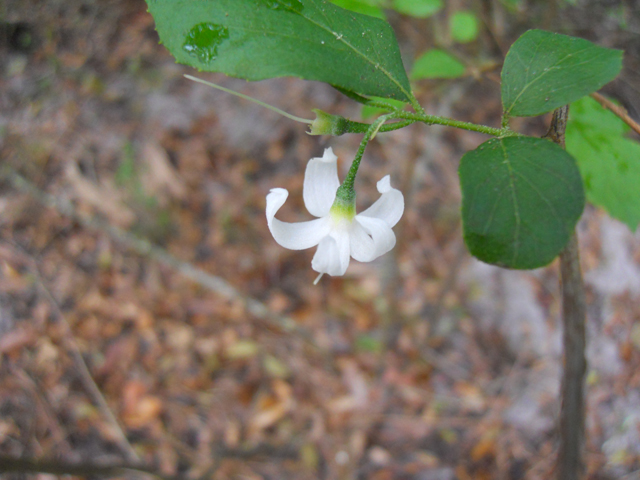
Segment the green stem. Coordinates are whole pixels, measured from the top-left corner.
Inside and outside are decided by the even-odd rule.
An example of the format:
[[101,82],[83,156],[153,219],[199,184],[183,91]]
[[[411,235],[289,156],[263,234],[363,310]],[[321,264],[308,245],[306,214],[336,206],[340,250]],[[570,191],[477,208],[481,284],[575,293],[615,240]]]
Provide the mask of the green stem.
[[[402,120],[402,121],[386,124],[381,125],[378,131],[382,133],[384,132],[388,132],[403,128],[412,124],[415,123],[415,120]],[[346,133],[365,133],[371,128],[371,124],[347,120],[348,122],[347,127],[348,129]]]
[[355,156],[349,171],[343,183],[339,188],[339,192],[343,193],[346,196],[350,196],[354,195],[354,184],[357,172],[366,147],[373,136],[378,132],[385,121],[389,119],[390,115],[382,115],[371,124],[365,134],[361,142],[358,150]]
[[410,99],[409,99],[412,106],[417,113],[417,114],[422,115],[426,115],[426,113],[424,109],[413,94],[412,92]]
[[500,129],[472,123],[468,122],[459,121],[443,117],[432,115],[423,114],[418,114],[402,111],[393,111],[393,117],[406,119],[424,123],[428,125],[438,124],[486,134],[498,137],[517,134],[506,128]]

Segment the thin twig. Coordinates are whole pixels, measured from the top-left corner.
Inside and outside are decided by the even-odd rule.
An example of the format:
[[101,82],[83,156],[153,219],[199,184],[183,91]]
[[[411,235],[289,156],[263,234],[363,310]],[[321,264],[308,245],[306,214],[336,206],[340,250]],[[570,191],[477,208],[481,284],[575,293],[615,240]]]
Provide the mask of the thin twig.
[[0,456],[0,472],[7,473],[11,472],[26,473],[47,473],[57,475],[71,475],[83,477],[88,477],[103,476],[108,477],[121,476],[129,472],[139,472],[145,474],[152,475],[163,480],[184,480],[186,477],[178,476],[167,476],[145,466],[124,463],[120,464],[104,465],[92,463],[72,463],[60,461],[48,460],[40,460],[24,458],[14,458],[6,456]]
[[107,234],[115,241],[133,250],[139,254],[171,268],[201,286],[229,300],[241,303],[250,314],[266,323],[271,327],[288,332],[293,332],[305,339],[313,346],[317,348],[309,331],[299,325],[291,318],[275,314],[263,303],[249,296],[242,293],[222,278],[208,273],[186,262],[180,260],[161,248],[147,241],[119,228],[94,218],[90,218],[77,212],[71,203],[43,191],[6,165],[0,169],[0,176],[5,178],[17,189],[28,194],[43,205],[53,208],[63,215],[72,219],[87,228]]
[[[54,460],[42,459],[22,458],[0,455],[0,472],[5,473],[13,472],[26,473],[48,473],[58,475],[71,475],[85,477],[106,476],[104,477],[121,476],[128,472],[136,472],[157,477],[162,480],[186,480],[187,477],[179,475],[166,475],[147,465],[132,462],[128,463],[106,464],[87,462],[69,462]],[[293,445],[274,446],[267,444],[261,444],[252,448],[242,449],[230,449],[221,445],[214,447],[215,459],[234,459],[249,461],[260,458],[272,459],[277,458],[293,460],[299,459],[299,449]],[[214,470],[208,469],[205,475]],[[211,477],[200,476],[202,479]]]
[[612,102],[601,94],[594,92],[590,96],[597,101],[604,108],[609,110],[615,114],[637,133],[640,134],[640,125],[634,119],[629,116],[627,111],[622,107]]
[[47,421],[49,429],[56,445],[60,447],[66,453],[71,452],[72,448],[67,439],[67,435],[60,423],[57,414],[45,394],[44,388],[40,384],[39,380],[31,377],[26,371],[15,366],[10,367],[11,375],[23,383],[23,388],[28,388],[40,406]]
[[[564,365],[561,392],[560,431],[560,442],[557,465],[557,480],[579,480],[584,476],[585,412],[584,387],[586,368],[585,350],[586,346],[585,330],[586,316],[586,307],[584,285],[580,265],[578,239],[574,230],[566,247],[560,255],[560,267],[562,287],[562,306]],[[564,148],[565,144],[565,133],[568,116],[568,105],[554,111],[551,125],[549,131],[545,136]]]
[[113,413],[102,393],[94,380],[78,346],[71,328],[57,300],[47,286],[35,260],[29,257],[32,265],[31,269],[38,282],[39,286],[46,296],[58,319],[64,330],[64,343],[71,356],[78,373],[80,381],[90,397],[110,424],[117,437],[117,442],[127,461],[132,462],[139,463],[140,459],[133,447],[128,440],[119,422]]

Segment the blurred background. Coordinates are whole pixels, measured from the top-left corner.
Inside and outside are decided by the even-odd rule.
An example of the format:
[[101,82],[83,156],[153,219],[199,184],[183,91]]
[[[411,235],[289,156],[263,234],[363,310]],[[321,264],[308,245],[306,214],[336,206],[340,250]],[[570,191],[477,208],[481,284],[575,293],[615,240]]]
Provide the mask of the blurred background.
[[[194,70],[177,64],[160,43],[143,0],[5,0],[0,3],[0,319],[0,454],[16,457],[111,463],[140,461],[167,476],[225,479],[354,479],[393,480],[543,479],[551,476],[557,447],[558,390],[561,367],[558,264],[528,272],[502,270],[476,261],[467,253],[461,237],[458,162],[463,153],[486,140],[484,135],[422,124],[380,135],[368,146],[356,184],[359,211],[379,197],[374,184],[387,173],[406,196],[406,212],[396,228],[397,248],[369,265],[352,261],[345,277],[324,277],[316,287],[310,263],[314,251],[288,251],[275,244],[265,223],[265,197],[271,187],[286,187],[291,194],[279,217],[290,222],[309,219],[301,198],[306,161],[332,146],[343,176],[359,144],[360,136],[310,137],[300,125],[246,101],[184,79]],[[625,70],[605,91],[638,119],[640,108],[640,8],[636,0],[398,0],[386,2],[340,0],[340,5],[387,18],[394,28],[417,95],[429,113],[498,127],[501,113],[499,75],[503,55],[521,32],[534,27],[580,36],[604,46],[626,49]],[[640,235],[588,205],[578,228],[588,292],[587,466],[589,479],[639,479],[640,462]],[[313,107],[358,120],[371,114],[327,85],[287,78],[251,83],[214,74],[198,75],[308,119]],[[550,117],[512,120],[514,129],[536,136],[546,133]],[[3,479],[33,478],[26,474],[10,474]]]

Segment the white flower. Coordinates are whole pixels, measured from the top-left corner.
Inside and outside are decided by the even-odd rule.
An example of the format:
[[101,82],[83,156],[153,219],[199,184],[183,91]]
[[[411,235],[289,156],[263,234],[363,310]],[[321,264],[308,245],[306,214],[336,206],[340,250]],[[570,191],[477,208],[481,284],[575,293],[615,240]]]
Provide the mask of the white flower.
[[306,249],[319,245],[312,261],[312,268],[321,274],[316,281],[325,273],[335,276],[344,274],[349,264],[350,257],[362,262],[370,262],[392,249],[396,242],[392,228],[401,218],[404,208],[404,198],[400,191],[391,187],[389,174],[376,183],[381,196],[373,205],[356,216],[354,202],[347,204],[339,198],[336,201],[336,193],[340,185],[337,172],[337,159],[331,148],[327,148],[322,158],[312,158],[307,165],[303,188],[303,199],[308,212],[319,218],[310,221],[295,223],[289,223],[278,220],[274,217],[288,197],[288,190],[281,188],[272,188],[266,199],[266,215],[269,228],[276,242],[286,248],[296,250]]

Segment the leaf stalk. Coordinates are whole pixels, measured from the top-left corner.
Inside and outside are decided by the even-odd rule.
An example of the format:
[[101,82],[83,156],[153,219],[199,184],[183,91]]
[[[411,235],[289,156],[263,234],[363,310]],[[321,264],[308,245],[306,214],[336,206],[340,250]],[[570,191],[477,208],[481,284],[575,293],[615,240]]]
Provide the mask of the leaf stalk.
[[195,82],[200,83],[225,92],[244,99],[257,104],[263,107],[273,111],[285,117],[298,122],[308,124],[312,124],[314,120],[305,119],[288,113],[278,108],[261,101],[254,98],[210,82],[185,74],[184,77]]

